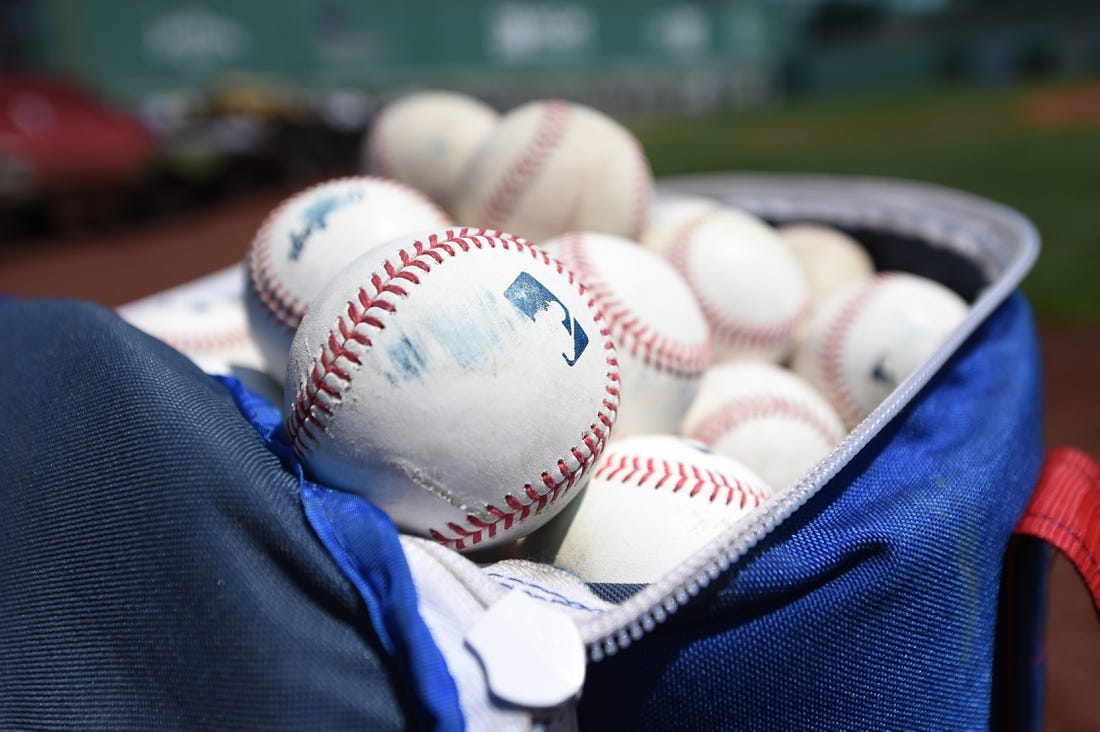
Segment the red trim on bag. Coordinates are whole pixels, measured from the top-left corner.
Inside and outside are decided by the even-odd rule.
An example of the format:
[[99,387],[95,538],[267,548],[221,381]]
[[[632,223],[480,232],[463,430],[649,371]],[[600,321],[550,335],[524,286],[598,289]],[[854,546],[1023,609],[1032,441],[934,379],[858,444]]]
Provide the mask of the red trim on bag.
[[1076,448],[1063,447],[1051,450],[1047,457],[1032,498],[1015,530],[1019,534],[1029,535],[1042,539],[1061,551],[1077,569],[1091,594],[1096,610],[1100,615],[1100,467],[1087,454]]

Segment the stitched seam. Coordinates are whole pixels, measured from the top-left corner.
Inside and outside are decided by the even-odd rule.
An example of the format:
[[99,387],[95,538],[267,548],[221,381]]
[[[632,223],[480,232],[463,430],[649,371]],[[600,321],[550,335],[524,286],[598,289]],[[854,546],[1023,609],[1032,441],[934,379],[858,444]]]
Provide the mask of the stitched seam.
[[[338,317],[314,359],[304,388],[300,385],[292,410],[286,417],[288,436],[297,451],[308,454],[319,439],[310,429],[310,425],[324,432],[342,396],[342,392],[351,382],[351,369],[361,363],[361,355],[350,347],[355,342],[365,350],[373,346],[366,328],[380,332],[385,326],[379,317],[397,310],[391,298],[407,296],[409,286],[419,284],[419,276],[415,270],[424,275],[432,270],[426,259],[440,265],[444,260],[443,252],[450,257],[455,256],[455,245],[465,251],[471,247],[496,246],[495,233],[482,230],[472,234],[465,228],[457,235],[448,230],[441,241],[438,235],[429,236],[427,244],[419,239],[411,243],[412,254],[402,248],[396,255],[398,265],[387,259],[381,266],[382,273],[376,271],[369,275],[373,294],[362,286],[347,304],[346,315]],[[324,380],[331,375],[342,385],[334,388]],[[344,359],[351,366],[342,367],[338,362]]]
[[627,455],[605,456],[594,474],[594,479],[633,485],[643,488],[668,489],[675,493],[685,491],[690,498],[700,497],[710,502],[719,502],[726,506],[736,502],[739,508],[754,508],[767,499],[755,486],[745,484],[735,477],[729,476],[707,469],[674,461]]
[[849,335],[867,303],[877,296],[886,283],[893,280],[894,276],[889,274],[882,274],[845,303],[827,330],[822,347],[821,357],[822,376],[827,397],[838,409],[846,423],[853,424],[860,420],[860,410],[855,398],[848,388],[843,375],[843,354]]
[[684,223],[677,231],[668,255],[669,260],[685,279],[695,295],[716,339],[740,348],[753,349],[767,349],[783,347],[790,339],[799,322],[805,318],[809,311],[810,303],[806,302],[792,315],[780,322],[766,325],[753,325],[729,318],[711,303],[692,276],[689,268],[688,255],[696,233],[710,218],[720,215],[720,210],[702,213]]
[[313,186],[290,198],[267,215],[258,232],[249,253],[248,261],[249,269],[249,288],[270,316],[288,331],[292,333],[300,320],[303,308],[299,302],[278,282],[273,273],[270,258],[270,243],[271,229],[277,217],[299,197],[319,186]]
[[518,588],[504,579],[499,579],[498,584],[502,587],[509,590],[518,589],[528,596],[543,602],[548,602],[560,606],[592,613],[599,613],[603,610],[583,606],[575,603],[552,596],[548,596],[529,589],[521,583]]
[[561,101],[554,100],[547,103],[541,120],[534,136],[529,144],[506,173],[485,206],[485,223],[489,226],[503,227],[525,192],[530,189],[531,182],[537,178],[550,158],[550,154],[564,138],[570,111],[569,105]]
[[536,598],[550,601],[558,604],[576,609],[597,613],[604,612],[601,608],[592,607],[571,599],[566,595],[535,583],[523,580],[496,572],[486,572],[487,576],[497,579],[500,585],[512,590],[515,585],[536,590],[538,594],[524,590],[526,594]]
[[695,346],[686,346],[666,338],[644,323],[621,302],[594,267],[583,246],[585,239],[583,233],[575,232],[564,236],[561,246],[564,259],[594,295],[595,300],[607,319],[616,344],[620,349],[628,348],[632,355],[639,358],[647,365],[677,377],[694,378],[702,374],[710,363],[711,349],[709,333],[703,342]]
[[417,190],[396,180],[363,176],[344,176],[310,186],[288,199],[265,218],[249,254],[249,286],[268,313],[292,335],[308,308],[278,281],[271,263],[271,253],[270,230],[275,220],[288,207],[302,198],[313,193],[318,189],[342,182],[369,180],[378,184],[406,192],[416,198],[420,204],[439,219],[438,224],[442,226],[450,225],[450,219],[441,208]]
[[834,445],[844,436],[836,434],[833,428],[815,412],[805,405],[786,399],[771,397],[751,397],[732,400],[726,403],[717,411],[701,422],[692,432],[691,437],[707,444],[714,444],[730,431],[746,422],[762,417],[781,416],[793,418],[809,427],[827,444]]
[[1100,573],[1100,560],[1092,553],[1089,543],[1074,528],[1055,517],[1049,514],[1043,513],[1031,514],[1030,518],[1039,519],[1043,522],[1048,524],[1052,524],[1063,531],[1082,549],[1090,567],[1093,572]]
[[[347,304],[346,314],[339,316],[321,345],[304,383],[300,386],[285,420],[287,436],[299,456],[311,452],[340,405],[344,393],[364,355],[372,346],[370,335],[385,328],[383,318],[399,309],[394,299],[404,297],[435,267],[465,251],[499,248],[525,254],[563,274],[582,296],[586,293],[584,286],[558,262],[524,240],[496,231],[465,228],[432,235],[425,241],[418,240],[396,254],[397,263],[388,260],[370,278],[372,292],[362,287]],[[436,541],[460,550],[480,543],[540,512],[566,493],[587,471],[601,453],[611,431],[619,404],[618,365],[607,328],[602,326],[603,317],[591,297],[586,302],[603,337],[608,372],[604,398],[595,419],[566,458],[560,457],[553,468],[541,473],[541,488],[531,483],[503,497],[504,507],[487,503],[481,512],[488,520],[474,514],[467,515],[465,524],[450,521],[445,529],[429,529],[429,533]]]
[[221,334],[183,335],[170,335],[160,336],[163,340],[177,350],[185,352],[199,352],[214,351],[234,347],[248,343],[250,339],[247,331],[239,330]]

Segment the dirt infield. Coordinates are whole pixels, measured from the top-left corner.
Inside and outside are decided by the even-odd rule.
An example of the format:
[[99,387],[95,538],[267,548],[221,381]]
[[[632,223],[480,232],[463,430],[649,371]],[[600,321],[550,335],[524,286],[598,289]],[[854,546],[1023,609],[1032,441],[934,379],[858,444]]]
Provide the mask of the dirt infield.
[[[114,307],[189,281],[240,261],[254,233],[270,210],[291,191],[276,189],[244,196],[234,202],[148,221],[115,231],[72,233],[48,239],[0,243],[0,295],[76,297]],[[1091,693],[1100,688],[1100,632],[1085,591],[1069,565],[1059,558],[1054,567],[1048,628],[1049,677],[1047,730],[1100,729],[1100,708],[1092,702]],[[1100,386],[1095,382],[1100,370],[1100,327],[1084,327],[1048,322],[1038,319],[1045,376],[1044,419],[1048,445],[1075,445],[1100,458]]]
[[1100,84],[1089,82],[1068,87],[1038,91],[1027,96],[1022,105],[1022,118],[1025,123],[1035,127],[1056,128],[1095,126],[1100,120]]

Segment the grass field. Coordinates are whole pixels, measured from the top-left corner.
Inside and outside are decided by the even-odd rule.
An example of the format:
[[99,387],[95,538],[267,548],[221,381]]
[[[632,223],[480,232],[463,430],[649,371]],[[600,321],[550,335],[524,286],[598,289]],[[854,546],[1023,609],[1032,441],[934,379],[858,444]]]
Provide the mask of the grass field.
[[1043,244],[1039,260],[1022,287],[1040,316],[1056,320],[1100,324],[1100,143],[1100,81],[1025,86],[1008,89],[945,89],[893,95],[868,95],[794,101],[686,120],[648,120],[632,123],[658,176],[707,171],[763,171],[886,176],[937,183],[989,198],[1018,209],[1038,226]]

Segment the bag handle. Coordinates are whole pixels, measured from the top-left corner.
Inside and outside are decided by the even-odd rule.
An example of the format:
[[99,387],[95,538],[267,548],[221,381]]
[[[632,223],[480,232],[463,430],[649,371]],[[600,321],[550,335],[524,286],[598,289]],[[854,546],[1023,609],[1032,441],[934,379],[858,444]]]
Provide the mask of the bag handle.
[[1014,533],[1036,537],[1059,549],[1075,567],[1083,579],[1092,597],[1095,609],[1100,615],[1100,467],[1084,452],[1076,448],[1058,447],[1048,453],[1035,490]]

